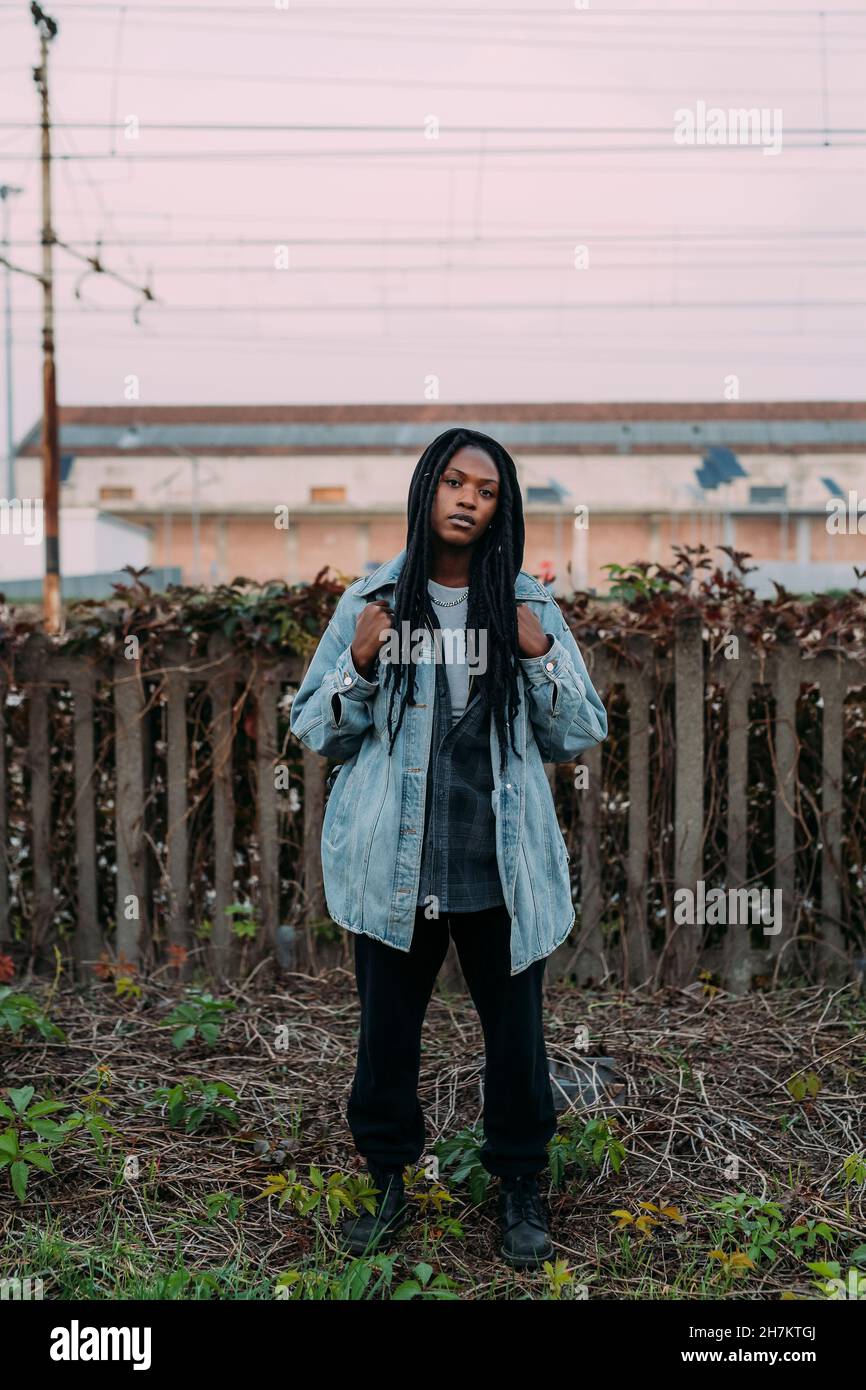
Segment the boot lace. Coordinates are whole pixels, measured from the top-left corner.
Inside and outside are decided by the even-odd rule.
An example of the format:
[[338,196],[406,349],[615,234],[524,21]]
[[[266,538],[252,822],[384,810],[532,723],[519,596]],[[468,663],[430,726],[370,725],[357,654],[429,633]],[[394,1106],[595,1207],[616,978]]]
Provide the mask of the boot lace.
[[546,1230],[549,1213],[549,1204],[539,1190],[536,1179],[521,1176],[513,1180],[505,1189],[509,1202],[509,1215],[513,1218],[510,1222],[509,1229],[523,1220]]

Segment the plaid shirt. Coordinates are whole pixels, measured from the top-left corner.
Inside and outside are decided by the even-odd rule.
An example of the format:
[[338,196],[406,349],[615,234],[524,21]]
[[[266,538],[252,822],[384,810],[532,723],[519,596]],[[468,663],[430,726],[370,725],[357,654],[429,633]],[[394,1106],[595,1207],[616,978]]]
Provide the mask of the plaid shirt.
[[[443,663],[436,664],[436,691],[430,759],[427,781],[424,835],[418,903],[422,906],[431,895],[438,899],[439,912],[475,912],[504,903],[496,853],[496,825],[491,796],[494,786],[490,748],[490,715],[475,691],[460,719],[453,723],[447,675]],[[438,627],[438,620],[428,604],[428,612]]]

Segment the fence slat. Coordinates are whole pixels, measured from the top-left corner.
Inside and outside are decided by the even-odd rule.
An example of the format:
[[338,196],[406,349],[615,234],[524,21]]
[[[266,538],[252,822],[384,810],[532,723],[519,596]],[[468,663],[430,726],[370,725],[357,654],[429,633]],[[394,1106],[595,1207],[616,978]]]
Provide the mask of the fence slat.
[[324,813],[327,760],[304,746],[303,754],[304,786],[304,881],[307,919],[314,920],[325,916],[325,901],[321,859],[321,838]]
[[83,976],[92,976],[102,948],[99,920],[96,867],[97,856],[95,806],[94,715],[95,670],[93,665],[78,665],[70,682],[73,700],[74,775],[75,779],[75,831],[77,886],[77,922],[73,945],[74,956],[79,970]]
[[580,927],[575,955],[574,971],[578,985],[599,981],[607,975],[609,965],[605,959],[601,926],[603,909],[600,852],[601,796],[602,757],[601,746],[597,745],[581,754],[581,761],[587,768],[588,784],[579,797],[581,864],[581,898]]
[[776,782],[774,800],[774,888],[781,891],[781,930],[768,935],[768,956],[771,961],[775,960],[793,932],[796,915],[795,904],[795,806],[798,753],[796,726],[796,710],[800,684],[800,653],[792,641],[780,639],[774,659],[775,669],[774,689],[776,706],[774,730]]
[[[745,887],[748,870],[748,817],[747,813],[749,706],[753,677],[753,666],[749,639],[743,632],[736,632],[738,658],[720,662],[726,687],[727,796],[726,837],[727,841],[726,876],[728,890]],[[753,954],[749,926],[728,924],[724,937],[722,951],[722,984],[736,997],[747,993],[751,984]]]
[[838,658],[827,653],[818,659],[820,686],[823,703],[821,833],[822,851],[821,864],[822,886],[822,942],[818,952],[818,970],[820,979],[829,983],[841,983],[847,975],[843,934],[841,928],[841,876],[839,858],[841,843],[843,767],[843,707],[846,690]]
[[113,667],[115,718],[116,809],[116,860],[117,864],[116,945],[117,956],[134,965],[141,964],[143,948],[149,937],[149,905],[147,900],[144,825],[145,810],[143,742],[144,690],[139,660],[118,656]]
[[49,641],[43,634],[35,633],[27,640],[17,668],[18,682],[26,684],[28,699],[28,747],[24,760],[30,771],[33,880],[31,946],[31,960],[38,961],[47,945],[53,921],[53,891],[50,856],[52,819],[51,802],[49,723]]
[[[174,638],[166,642],[164,650],[167,715],[167,746],[166,769],[167,791],[167,863],[170,905],[169,909],[168,934],[171,943],[188,951],[191,945],[189,914],[189,869],[188,865],[189,825],[188,783],[189,763],[187,716],[187,699],[190,680],[185,666],[189,659],[189,644],[184,638]],[[179,974],[186,978],[190,972],[190,963],[185,960]]]
[[7,798],[6,737],[6,704],[8,689],[8,684],[5,672],[0,669],[0,845],[2,852],[0,859],[0,950],[4,950],[11,943],[12,935],[10,916],[9,889],[7,850],[9,846]]
[[226,912],[233,902],[234,858],[234,801],[232,766],[233,744],[232,710],[236,673],[234,655],[229,640],[221,633],[214,633],[209,640],[208,655],[211,664],[208,679],[212,718],[211,733],[213,789],[214,877],[215,900],[213,929],[211,939],[213,968],[218,977],[225,978],[235,973],[238,952],[234,949],[236,941]]
[[652,648],[649,639],[639,636],[630,642],[630,649],[637,660],[637,669],[628,670],[624,681],[628,703],[628,794],[629,802],[628,827],[626,924],[624,938],[623,980],[626,985],[636,986],[646,983],[654,969],[647,924],[649,783],[649,707],[651,694]]
[[266,669],[258,671],[254,687],[256,715],[257,819],[257,831],[260,865],[260,900],[265,938],[270,949],[274,950],[279,922],[279,857],[277,795],[275,787],[275,768],[278,756],[277,735],[277,705],[279,686],[274,672]]
[[[702,625],[700,618],[688,618],[677,625],[674,658],[675,699],[675,843],[674,866],[675,887],[687,889],[694,894],[702,874],[704,779],[704,683]],[[688,984],[695,978],[698,958],[699,929],[696,925],[672,926],[672,948],[669,968],[666,972],[675,984]]]

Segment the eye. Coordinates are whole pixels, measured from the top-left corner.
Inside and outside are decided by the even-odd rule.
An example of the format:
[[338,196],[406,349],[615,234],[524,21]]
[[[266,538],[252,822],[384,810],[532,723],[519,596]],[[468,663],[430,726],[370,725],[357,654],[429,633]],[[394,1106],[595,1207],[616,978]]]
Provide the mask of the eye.
[[452,477],[446,477],[442,480],[447,484],[453,484],[456,486],[460,486],[459,482],[456,478]]

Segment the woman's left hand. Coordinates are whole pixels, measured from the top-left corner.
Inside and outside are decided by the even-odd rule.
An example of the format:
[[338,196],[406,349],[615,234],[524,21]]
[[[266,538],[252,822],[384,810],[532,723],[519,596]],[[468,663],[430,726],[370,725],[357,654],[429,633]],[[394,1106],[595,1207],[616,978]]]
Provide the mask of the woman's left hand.
[[552,640],[549,634],[545,632],[534,612],[525,604],[517,604],[518,641],[519,653],[522,658],[530,658],[542,656],[549,650]]

